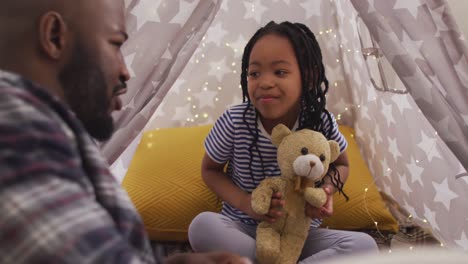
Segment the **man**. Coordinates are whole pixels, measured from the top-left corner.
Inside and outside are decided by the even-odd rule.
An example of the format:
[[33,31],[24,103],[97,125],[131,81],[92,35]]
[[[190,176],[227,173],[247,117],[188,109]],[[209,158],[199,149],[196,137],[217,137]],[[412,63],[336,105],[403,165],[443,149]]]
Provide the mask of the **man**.
[[[125,82],[130,78],[120,50],[127,37],[125,30],[123,0],[0,0],[0,236],[0,263],[155,263],[141,219],[125,193],[111,175],[107,166],[89,135],[98,140],[106,140],[113,134],[112,110],[120,110],[122,105],[119,96],[126,92]],[[211,254],[180,254],[168,259],[168,263],[245,263],[243,259],[227,253]]]

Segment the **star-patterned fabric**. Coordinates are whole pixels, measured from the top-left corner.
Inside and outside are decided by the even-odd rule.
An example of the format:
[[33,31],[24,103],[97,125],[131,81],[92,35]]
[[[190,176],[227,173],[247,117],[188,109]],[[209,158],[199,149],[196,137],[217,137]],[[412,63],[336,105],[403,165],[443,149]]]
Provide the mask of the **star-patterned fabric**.
[[221,0],[192,0],[184,1],[162,0],[125,0],[126,9],[127,29],[130,37],[123,47],[124,58],[132,77],[128,83],[129,88],[127,93],[123,97],[124,107],[120,112],[113,114],[118,129],[111,140],[102,146],[103,153],[111,164],[116,160],[145,126],[169,90],[174,84],[196,49],[215,16],[221,4]]
[[[126,107],[122,113],[117,115],[117,123],[120,128],[116,135],[106,146],[114,149],[112,170],[119,179],[123,178],[139,141],[141,132],[157,128],[190,126],[210,124],[229,106],[241,102],[240,75],[241,56],[246,43],[256,30],[271,20],[278,22],[288,20],[307,24],[316,35],[322,50],[330,87],[327,99],[329,109],[342,124],[354,127],[361,151],[380,189],[391,196],[425,228],[431,229],[444,246],[468,249],[468,211],[466,207],[468,196],[468,175],[465,168],[467,164],[458,151],[466,151],[468,112],[468,65],[466,44],[446,2],[437,0],[352,0],[243,0],[206,1],[186,0],[127,0],[130,34],[130,42],[125,48],[126,60],[133,77],[129,84],[130,91],[125,98]],[[363,50],[377,53],[367,54]]]

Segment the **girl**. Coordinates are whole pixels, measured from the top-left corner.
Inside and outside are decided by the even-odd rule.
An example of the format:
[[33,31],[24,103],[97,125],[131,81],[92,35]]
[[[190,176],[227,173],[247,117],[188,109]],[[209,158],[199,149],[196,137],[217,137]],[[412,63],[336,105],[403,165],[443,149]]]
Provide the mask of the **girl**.
[[272,21],[255,33],[246,46],[243,55],[241,81],[244,103],[231,107],[218,119],[205,141],[206,152],[202,164],[202,176],[208,187],[212,190],[224,201],[221,213],[204,212],[195,217],[189,228],[189,240],[193,249],[200,252],[226,250],[254,259],[256,226],[259,221],[274,222],[281,214],[281,208],[284,204],[281,193],[274,193],[270,209],[266,215],[258,215],[251,209],[251,191],[266,177],[272,177],[281,175],[276,159],[276,147],[272,144],[270,135],[273,127],[280,123],[287,125],[291,130],[307,128],[322,132],[327,138],[339,142],[341,155],[334,163],[323,183],[323,187],[328,197],[326,204],[321,208],[315,208],[309,205],[305,209],[306,214],[313,219],[311,228],[300,258],[301,263],[308,263],[347,253],[365,251],[377,251],[377,244],[368,234],[318,228],[323,217],[331,216],[333,212],[332,194],[336,191],[342,192],[342,187],[348,175],[348,160],[346,152],[347,142],[339,130],[333,115],[325,109],[328,84],[323,67],[321,51],[313,33],[304,24],[285,22],[278,24]]

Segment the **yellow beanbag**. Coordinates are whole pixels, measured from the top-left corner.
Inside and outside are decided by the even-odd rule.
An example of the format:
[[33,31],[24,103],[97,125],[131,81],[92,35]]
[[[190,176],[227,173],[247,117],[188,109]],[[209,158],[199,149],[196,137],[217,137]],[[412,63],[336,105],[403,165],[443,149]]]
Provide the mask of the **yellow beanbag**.
[[[201,163],[204,152],[203,142],[212,125],[178,128],[169,128],[145,132],[138,147],[122,184],[142,217],[147,231],[151,240],[164,241],[187,241],[187,229],[192,219],[199,213],[205,211],[221,211],[221,201],[206,186],[201,177]],[[375,229],[374,221],[378,221],[379,230],[396,231],[397,223],[386,208],[360,153],[356,143],[351,136],[353,130],[347,126],[340,129],[348,141],[348,154],[350,161],[350,174],[344,188],[346,193],[351,199],[347,203],[342,196],[334,195],[334,217],[324,220],[324,226],[337,229]],[[364,206],[363,198],[365,187],[368,187],[366,198],[369,214]]]
[[187,241],[187,228],[193,218],[202,211],[221,211],[221,202],[214,193],[207,188],[201,177],[201,162],[205,151],[203,143],[212,125],[195,127],[163,129],[145,132],[135,153],[122,184],[142,217],[147,231],[151,240],[166,241]]

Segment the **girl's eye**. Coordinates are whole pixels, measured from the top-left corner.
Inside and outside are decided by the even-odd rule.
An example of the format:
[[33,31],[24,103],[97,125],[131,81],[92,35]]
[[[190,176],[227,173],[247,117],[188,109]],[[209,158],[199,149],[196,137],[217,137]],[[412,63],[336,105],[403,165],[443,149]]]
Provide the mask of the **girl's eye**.
[[305,147],[304,146],[301,150],[301,154],[303,155],[307,155],[308,153],[308,149]]
[[324,154],[321,154],[320,157],[319,157],[322,162],[325,161],[326,158]]
[[259,76],[259,73],[257,72],[249,72],[248,74],[249,76],[254,78]]
[[283,70],[278,70],[277,72],[276,70],[276,75],[281,76],[283,76],[287,74],[287,72]]

